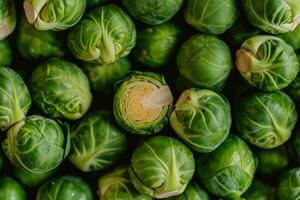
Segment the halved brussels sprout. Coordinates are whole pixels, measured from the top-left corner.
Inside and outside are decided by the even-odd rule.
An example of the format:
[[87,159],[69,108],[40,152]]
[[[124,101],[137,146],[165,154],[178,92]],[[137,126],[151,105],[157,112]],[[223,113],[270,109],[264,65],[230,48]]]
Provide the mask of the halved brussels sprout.
[[221,34],[223,33],[234,24],[238,17],[239,12],[237,2],[236,0],[187,0],[187,3],[184,15],[186,22],[191,25],[198,30],[205,33],[210,34]]
[[[298,26],[292,31],[282,34],[276,35],[279,37],[291,45],[292,45],[295,50],[299,50],[300,48],[300,36],[299,38],[300,30],[300,25],[296,25]],[[300,12],[299,13],[300,15]]]
[[0,40],[3,40],[13,32],[16,26],[16,14],[14,2],[13,0],[0,0]]
[[203,35],[195,35],[183,44],[178,53],[177,58],[177,66],[179,71],[183,78],[187,79],[189,81],[195,86],[200,87],[217,89],[222,88],[230,73],[233,67],[231,52],[228,46],[221,40],[217,36]]
[[5,177],[0,177],[0,199],[3,200],[26,200],[26,194],[24,189],[20,184],[10,177],[4,176]]
[[86,0],[74,0],[70,1],[52,0],[24,0],[23,4],[26,16],[30,24],[34,24],[35,27],[40,30],[53,30],[58,31],[67,29],[75,25],[79,21],[83,14],[85,10],[86,6]]
[[273,1],[265,0],[243,0],[244,7],[244,11],[252,25],[257,27],[261,29],[266,32],[275,34],[278,33],[283,33],[288,32],[294,30],[297,25],[299,24],[300,20],[300,0],[271,0]]
[[87,0],[86,4],[87,2],[87,7],[93,7],[98,6],[104,3],[105,2],[107,1],[105,0]]
[[123,80],[119,85],[115,94],[113,105],[113,112],[118,124],[128,131],[135,134],[149,135],[161,131],[168,123],[168,117],[171,111],[173,103],[173,99],[171,91],[164,78],[162,75],[150,72],[134,72]]
[[300,71],[297,76],[291,84],[287,87],[287,91],[295,101],[300,102]]
[[268,185],[260,180],[254,179],[250,187],[242,196],[243,199],[248,200],[275,200],[274,193],[273,189]]
[[69,151],[69,133],[67,132],[65,137],[63,130],[59,124],[54,121],[54,120],[37,115],[32,115],[17,123],[8,130],[7,134],[7,138],[2,144],[3,149],[6,155],[11,162],[15,167],[20,167],[28,171],[33,173],[40,174],[48,172],[56,168],[63,160],[67,155]]
[[121,154],[125,152],[127,144],[125,134],[120,128],[115,125],[112,119],[114,117],[107,111],[99,111],[90,114],[85,117],[72,129],[71,138],[71,150],[69,156],[70,161],[77,167],[84,172],[102,170],[107,168],[117,161]]
[[39,174],[33,173],[22,168],[16,168],[15,167],[14,172],[15,175],[22,184],[28,187],[35,187],[42,183],[44,181],[52,175],[54,174],[54,171],[50,171],[45,173]]
[[91,189],[89,185],[82,179],[78,177],[72,176],[63,176],[56,178],[45,183],[39,188],[36,198],[36,200],[89,200],[93,200],[93,197]]
[[177,46],[178,45],[182,30],[175,24],[170,22],[167,22],[162,24],[154,26],[149,26],[139,31],[137,35],[137,40],[136,45],[133,51],[133,55],[138,62],[146,66],[151,67],[162,67],[166,65],[169,61]]
[[152,197],[145,194],[142,194],[137,191],[136,191],[129,178],[128,171],[128,167],[122,166],[121,166],[106,174],[101,177],[100,178],[98,182],[98,189],[99,199],[102,200],[152,200]]
[[31,78],[31,90],[33,99],[43,112],[50,116],[54,118],[65,118],[71,120],[75,120],[83,116],[87,111],[91,105],[92,97],[90,90],[89,82],[87,77],[81,69],[75,64],[70,62],[55,58],[46,61],[40,64],[33,72]]
[[258,35],[250,38],[246,40],[236,54],[236,65],[242,76],[252,85],[262,90],[267,91],[279,90],[284,88],[288,86],[296,77],[299,71],[299,65],[296,54],[293,48],[288,44],[281,39],[277,37],[268,35]]
[[183,92],[176,103],[175,108],[170,117],[170,124],[179,137],[185,141],[190,148],[198,152],[204,153],[212,151],[218,147],[227,137],[229,133],[231,125],[231,116],[230,105],[226,98],[212,91],[204,89],[191,88]]
[[300,167],[291,169],[282,175],[279,181],[279,183],[277,187],[277,199],[280,200],[294,200],[299,199],[300,195]]
[[113,87],[116,82],[119,81],[127,76],[131,70],[132,66],[128,58],[120,58],[115,62],[106,66],[98,65],[100,64],[85,63],[83,67],[88,76],[94,91],[102,93],[110,93],[113,91]]
[[218,196],[226,198],[236,198],[243,194],[250,186],[256,169],[257,161],[254,155],[250,149],[244,141],[238,137],[231,134],[216,150],[211,152],[207,154],[199,155],[197,163],[197,173],[204,187],[212,193]]
[[136,19],[142,22],[147,24],[154,25],[160,24],[169,20],[178,12],[181,7],[183,3],[183,0],[163,0],[165,1],[157,0],[122,0],[124,6],[129,13]]
[[243,98],[240,102],[237,109],[236,116],[236,123],[238,130],[242,137],[251,143],[261,148],[270,149],[279,146],[287,141],[290,137],[293,129],[297,121],[297,114],[294,102],[293,102],[289,96],[284,93],[280,91],[276,91],[272,92],[261,92],[252,94]]
[[0,125],[0,130],[3,131],[7,129],[24,118],[28,111],[31,105],[31,99],[29,91],[26,85],[20,76],[13,70],[9,68],[4,67],[0,67]]
[[290,141],[289,146],[288,144],[289,149],[288,149],[293,159],[293,161],[294,161],[298,164],[300,164],[300,131],[298,128],[293,134],[293,136]]
[[24,58],[31,59],[43,58],[52,57],[59,57],[64,55],[62,38],[60,32],[48,31],[40,31],[35,28],[29,24],[25,16],[22,16],[19,21],[17,31],[17,38],[16,36],[18,50]]
[[116,5],[110,4],[112,5],[105,5],[95,9],[86,14],[70,33],[68,39],[68,46],[73,55],[79,59],[87,62],[96,63],[103,65],[107,65],[115,62],[119,58],[127,56],[135,45],[136,37],[136,32],[134,23],[126,13],[121,8]]
[[2,40],[0,40],[0,66],[7,66],[11,65],[12,61],[13,54],[12,51],[11,46],[8,40],[6,39]]
[[152,197],[159,198],[165,198],[179,195],[184,192],[187,185],[193,176],[195,168],[195,161],[192,153],[184,144],[173,138],[165,136],[157,136],[149,139],[139,146],[133,153],[129,168],[129,175],[132,182],[135,187],[139,192],[151,195]]

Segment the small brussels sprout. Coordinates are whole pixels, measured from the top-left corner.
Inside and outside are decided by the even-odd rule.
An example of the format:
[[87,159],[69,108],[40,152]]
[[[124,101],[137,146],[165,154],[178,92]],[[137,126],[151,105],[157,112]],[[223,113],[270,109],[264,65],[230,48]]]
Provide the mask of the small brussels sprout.
[[210,34],[222,34],[234,24],[238,17],[239,12],[236,0],[200,0],[202,1],[196,0],[187,0],[187,3],[184,15],[186,22],[191,25],[198,30],[205,33]]
[[124,6],[129,13],[136,19],[144,23],[151,25],[156,25],[160,24],[169,20],[178,12],[181,7],[183,3],[183,0],[163,0],[165,1],[157,0],[122,0]]
[[13,32],[16,26],[16,12],[14,2],[13,0],[0,0],[0,40],[3,40]]
[[2,40],[0,40],[0,66],[10,66],[12,62],[12,59],[13,55],[11,47],[9,41],[6,39]]
[[252,182],[256,168],[257,162],[256,158],[247,145],[243,140],[236,136],[230,135],[216,150],[211,152],[207,154],[199,155],[199,158],[197,162],[197,173],[204,187],[212,193],[218,196],[226,198],[234,198],[238,197],[244,193],[248,189]]
[[126,140],[125,133],[118,127],[114,124],[112,120],[112,116],[109,112],[105,111],[100,111],[89,114],[85,117],[72,129],[71,138],[71,150],[69,156],[70,161],[75,165],[81,170],[85,172],[89,171],[93,171],[102,170],[107,168],[117,161],[121,154],[125,152],[126,148]]
[[27,22],[25,16],[22,16],[19,22],[18,27],[16,41],[17,39],[17,46],[22,56],[27,59],[32,59],[52,57],[59,57],[64,55],[61,35],[59,32],[49,31],[40,31],[35,28]]
[[265,183],[259,180],[254,179],[250,187],[242,196],[245,200],[275,200],[274,193],[271,187]]
[[132,133],[137,134],[148,135],[156,133],[162,130],[168,123],[168,117],[171,111],[173,103],[173,98],[170,89],[162,75],[150,72],[135,72],[128,76],[121,82],[120,82],[114,97],[113,106],[113,112],[117,122],[121,126],[126,130]]
[[183,92],[176,103],[175,108],[170,117],[170,124],[179,137],[185,141],[190,148],[198,152],[205,153],[212,151],[218,147],[227,137],[229,133],[231,125],[231,116],[230,105],[226,98],[212,91],[204,89],[191,88]]
[[93,197],[92,192],[89,185],[82,179],[78,177],[72,176],[62,176],[49,181],[43,184],[39,189],[36,198],[36,200],[86,200],[93,200]]
[[[286,42],[293,46],[293,47],[295,50],[299,50],[300,48],[300,40],[299,36],[300,32],[300,25],[298,25],[295,29],[295,30],[282,34],[278,34],[277,36],[284,40]],[[299,13],[300,15],[300,12]]]
[[252,94],[241,99],[237,109],[236,116],[236,123],[238,130],[242,137],[251,143],[261,148],[268,149],[274,148],[281,145],[287,141],[290,137],[297,120],[297,114],[294,102],[293,102],[289,96],[284,93],[280,91],[275,91],[273,92],[260,92]]
[[10,177],[4,176],[5,177],[0,177],[0,199],[3,200],[26,200],[26,194],[24,189],[20,184]]
[[87,7],[93,7],[98,6],[106,2],[106,0],[87,0],[86,4],[87,2]]
[[70,62],[55,58],[46,61],[39,65],[33,72],[31,78],[31,90],[33,99],[43,112],[50,116],[54,118],[60,118],[62,117],[71,120],[75,120],[83,116],[87,111],[91,105],[92,97],[90,90],[89,82],[87,77],[81,69],[75,64]]
[[149,26],[145,28],[138,32],[136,45],[133,51],[133,55],[138,62],[146,66],[151,67],[160,67],[164,66],[168,63],[178,44],[181,34],[181,29],[176,25],[170,22],[168,22],[155,26]]
[[300,193],[300,167],[291,169],[282,175],[280,179],[279,183],[277,187],[277,199],[280,200],[294,200],[299,199]]
[[295,160],[297,164],[300,164],[300,131],[298,128],[293,134],[293,136],[290,141],[289,146],[288,144],[289,149],[288,149],[293,159],[294,162]]
[[34,24],[35,27],[40,30],[53,30],[58,31],[67,29],[75,25],[79,21],[83,14],[85,10],[86,6],[86,0],[74,0],[70,1],[52,0],[24,0],[23,6],[25,11],[26,16],[30,24]]
[[89,63],[85,63],[83,67],[88,76],[94,91],[102,93],[111,93],[113,90],[114,84],[127,76],[131,70],[132,66],[128,58],[120,58],[115,62],[106,66],[104,66],[96,64]]
[[136,32],[134,23],[130,18],[121,8],[116,5],[110,4],[112,5],[105,5],[88,12],[69,34],[68,39],[68,46],[73,55],[79,59],[87,62],[96,63],[102,65],[107,65],[115,62],[119,58],[127,56],[135,45],[136,37]]
[[244,11],[252,25],[257,27],[266,32],[275,34],[288,32],[294,30],[297,25],[299,24],[300,20],[299,16],[300,14],[300,2],[297,0],[271,0],[273,1],[265,0],[244,0],[243,5],[244,3]]
[[52,175],[53,175],[54,171],[52,171],[40,174],[33,173],[26,170],[22,168],[16,168],[15,167],[14,172],[15,175],[22,184],[28,187],[35,187],[42,183],[44,181]]
[[250,38],[246,40],[236,54],[236,64],[239,71],[244,78],[252,85],[262,90],[267,91],[279,90],[284,88],[288,86],[296,77],[299,71],[299,65],[296,54],[293,48],[288,44],[278,37],[266,35],[258,35]]
[[295,101],[300,102],[300,71],[297,76],[291,84],[287,87],[287,91]]
[[56,168],[63,160],[67,155],[69,151],[69,137],[67,132],[65,137],[63,130],[59,124],[54,121],[54,120],[37,115],[32,115],[17,123],[7,131],[7,138],[2,144],[3,149],[6,155],[11,162],[15,167],[19,167],[33,173],[40,174],[48,172]]
[[179,71],[183,78],[184,78],[191,82],[194,86],[206,88],[222,88],[230,73],[233,67],[231,52],[228,46],[221,40],[217,36],[203,35],[195,35],[183,44],[178,53],[177,60],[177,66]]
[[129,178],[128,171],[128,167],[121,166],[106,174],[101,177],[100,178],[98,182],[98,192],[100,200],[152,200],[152,197],[145,194],[142,194],[136,191]]
[[187,185],[193,176],[195,168],[195,161],[192,153],[184,144],[173,138],[165,136],[157,136],[149,139],[139,146],[133,153],[129,168],[129,175],[132,182],[135,187],[139,192],[150,195],[156,198],[165,198],[179,195],[184,192]]
[[13,70],[9,68],[4,67],[0,67],[0,125],[0,130],[3,131],[7,129],[24,118],[28,111],[31,105],[31,99],[29,91],[27,87],[20,76]]

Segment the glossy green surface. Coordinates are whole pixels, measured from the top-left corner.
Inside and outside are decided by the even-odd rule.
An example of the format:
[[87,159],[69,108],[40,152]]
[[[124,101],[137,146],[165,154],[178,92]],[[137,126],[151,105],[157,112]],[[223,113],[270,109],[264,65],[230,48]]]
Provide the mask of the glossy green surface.
[[24,188],[18,183],[13,179],[9,177],[5,176],[1,177],[0,178],[0,199],[3,200],[26,200],[26,194]]
[[39,185],[49,178],[52,175],[54,175],[54,171],[52,171],[44,173],[39,174],[33,173],[22,168],[15,168],[14,171],[14,173],[18,180],[24,185],[28,187],[35,187]]
[[278,200],[294,200],[299,199],[300,195],[300,168],[295,168],[291,169],[282,175],[278,184],[276,192]]
[[13,53],[11,47],[9,40],[5,39],[4,40],[0,40],[0,66],[10,66],[12,62]]

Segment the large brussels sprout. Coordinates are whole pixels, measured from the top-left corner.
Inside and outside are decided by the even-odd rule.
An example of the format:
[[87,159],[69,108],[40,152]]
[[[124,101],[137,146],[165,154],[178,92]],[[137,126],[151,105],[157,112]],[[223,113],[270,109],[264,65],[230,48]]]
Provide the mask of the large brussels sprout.
[[295,101],[300,102],[300,71],[297,76],[291,84],[287,87],[287,91]]
[[107,1],[105,0],[87,0],[86,4],[87,2],[87,7],[94,7],[102,4]]
[[69,140],[68,131],[64,136],[64,131],[62,127],[57,123],[54,120],[37,115],[32,115],[17,123],[7,131],[7,138],[2,144],[3,149],[6,155],[15,167],[20,167],[30,172],[39,174],[48,172],[54,169],[61,163],[68,153],[69,149]]
[[12,51],[9,41],[6,39],[2,40],[0,40],[0,66],[7,66],[11,65],[12,61],[12,53],[13,55]]
[[300,131],[298,128],[293,134],[293,136],[290,141],[289,146],[288,144],[289,149],[288,149],[293,159],[294,162],[295,160],[298,165],[300,162]]
[[183,92],[176,103],[175,108],[170,117],[170,123],[175,132],[187,143],[187,146],[198,152],[206,153],[214,150],[226,139],[229,133],[231,125],[231,116],[230,105],[226,98],[212,91],[204,89],[191,88]]
[[70,62],[55,58],[46,61],[40,64],[33,72],[31,78],[31,90],[33,99],[43,112],[50,116],[54,118],[65,118],[71,120],[75,120],[81,117],[86,113],[89,108],[91,104],[92,96],[90,89],[89,82],[87,77],[81,69],[75,64]]
[[298,25],[300,21],[299,17],[300,11],[300,0],[271,0],[273,1],[265,0],[244,0],[243,5],[244,3],[244,11],[252,25],[257,27],[268,33],[283,33],[288,32],[294,30],[297,25]]
[[18,180],[24,185],[28,187],[35,187],[40,184],[52,175],[53,175],[54,171],[52,171],[40,174],[33,173],[22,168],[15,168],[14,171],[14,173]]
[[136,191],[129,178],[128,171],[128,167],[122,166],[121,166],[106,174],[101,177],[100,178],[98,182],[98,192],[100,200],[152,200],[152,197],[145,194],[142,194]]
[[136,37],[136,32],[134,23],[130,18],[121,8],[116,5],[110,4],[112,5],[106,5],[95,9],[86,14],[70,33],[68,39],[68,46],[71,52],[79,59],[87,62],[96,63],[103,65],[107,65],[115,62],[119,58],[127,56],[135,45]]
[[198,30],[205,33],[210,34],[221,34],[223,33],[234,24],[238,17],[239,12],[236,0],[187,0],[187,3],[184,15],[186,22],[191,25]]
[[23,4],[26,16],[30,24],[34,24],[35,27],[40,30],[54,30],[58,31],[67,29],[73,26],[79,21],[83,14],[85,10],[86,6],[86,0],[74,0],[70,1],[52,0],[24,0]]
[[121,154],[125,152],[126,148],[126,140],[125,133],[120,128],[115,125],[112,119],[114,117],[107,111],[98,111],[88,115],[84,118],[72,129],[71,138],[71,150],[69,156],[70,161],[75,165],[81,170],[86,172],[89,171],[95,171],[104,169],[109,167],[119,158]]
[[26,200],[26,194],[24,189],[20,184],[10,177],[4,176],[5,177],[0,177],[0,199],[3,200]]
[[82,179],[78,177],[72,176],[62,176],[49,181],[43,184],[39,189],[36,198],[36,200],[93,200],[93,196],[89,185]]
[[238,137],[231,134],[216,150],[207,154],[199,155],[197,163],[197,173],[204,187],[212,193],[218,196],[228,198],[234,198],[238,197],[242,194],[248,189],[252,182],[256,168],[257,163],[256,159],[250,149],[244,141]]
[[30,25],[24,16],[22,16],[18,24],[16,41],[17,39],[17,46],[23,58],[32,59],[51,57],[58,57],[64,55],[63,46],[61,35],[59,32],[50,31],[40,31],[33,27],[35,26]]
[[162,75],[150,72],[135,72],[128,76],[121,82],[120,82],[114,97],[113,108],[114,115],[118,124],[131,133],[138,134],[149,135],[161,131],[168,123],[168,117],[171,111],[173,103],[173,98],[170,89]]
[[111,93],[113,90],[114,84],[127,76],[131,70],[132,66],[128,58],[120,58],[115,62],[111,64],[104,66],[98,64],[86,63],[83,65],[84,69],[88,76],[94,91],[102,93]]
[[282,175],[280,179],[279,183],[277,187],[277,199],[280,200],[294,200],[299,199],[300,195],[300,167],[291,169]]
[[16,13],[15,9],[14,2],[13,0],[0,0],[0,40],[2,40],[4,39],[13,32],[16,26]]
[[246,40],[236,54],[236,64],[238,69],[243,77],[252,85],[262,90],[269,91],[282,89],[288,86],[296,77],[299,70],[299,65],[296,54],[293,48],[288,44],[278,37],[266,35],[258,35],[250,38]]
[[183,193],[187,185],[192,178],[195,168],[195,161],[192,153],[184,144],[173,138],[165,136],[157,136],[149,139],[139,146],[133,153],[129,168],[129,175],[133,184],[138,191],[142,193],[148,194],[156,198],[165,198],[175,196]]
[[170,58],[176,49],[181,35],[181,30],[175,23],[167,22],[162,24],[154,26],[149,26],[139,31],[137,35],[137,40],[136,45],[133,51],[133,55],[138,62],[146,66],[151,67],[161,67],[166,65],[170,59]]
[[259,180],[254,179],[250,187],[242,196],[245,200],[275,200],[274,193],[271,187],[265,183]]
[[183,44],[178,53],[177,60],[177,66],[180,73],[183,77],[191,82],[195,86],[207,88],[218,88],[222,87],[229,76],[233,66],[230,49],[223,41],[219,39],[215,36],[205,35],[195,35]]
[[[300,30],[300,25],[298,25],[295,29],[295,30],[285,33],[277,35],[279,37],[291,45],[292,45],[295,50],[299,50],[300,48],[300,36],[299,38]],[[300,12],[299,13],[300,15]]]
[[20,76],[16,72],[9,68],[4,67],[0,67],[0,124],[0,130],[4,131],[11,126],[16,123],[23,119],[27,113],[31,105],[31,99],[29,91],[27,87]]
[[293,102],[289,96],[279,90],[274,92],[260,92],[249,95],[241,99],[237,109],[236,116],[236,124],[239,132],[246,140],[255,145],[261,148],[269,149],[277,147],[284,143],[290,138],[292,130],[296,124],[297,118],[297,114],[294,102]]
[[169,20],[178,12],[181,7],[183,3],[183,0],[163,0],[165,1],[157,0],[122,0],[124,6],[129,13],[136,19],[142,22],[147,24],[154,25],[160,24]]

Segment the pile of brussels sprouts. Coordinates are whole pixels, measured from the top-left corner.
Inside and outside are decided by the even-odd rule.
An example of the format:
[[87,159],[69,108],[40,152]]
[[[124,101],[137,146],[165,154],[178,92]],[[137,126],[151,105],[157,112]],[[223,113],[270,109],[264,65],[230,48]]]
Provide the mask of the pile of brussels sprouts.
[[300,0],[18,0],[0,0],[0,143],[0,200],[150,200],[155,199],[186,200],[300,200],[300,194],[300,111]]

